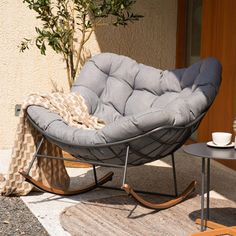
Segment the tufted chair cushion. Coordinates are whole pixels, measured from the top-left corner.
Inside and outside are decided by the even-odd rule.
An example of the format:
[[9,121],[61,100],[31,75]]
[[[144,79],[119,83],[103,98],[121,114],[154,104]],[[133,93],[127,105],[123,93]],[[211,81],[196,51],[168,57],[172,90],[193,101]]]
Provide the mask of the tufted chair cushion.
[[28,108],[28,113],[33,120],[45,131],[61,140],[78,144],[79,145],[89,145],[105,143],[110,143],[133,137],[164,125],[182,126],[186,125],[208,109],[213,101],[217,93],[221,80],[221,65],[216,59],[210,58],[200,61],[185,69],[167,70],[161,70],[141,64],[127,57],[109,53],[103,53],[93,57],[84,65],[78,78],[72,88],[72,92],[78,92],[84,97],[90,113],[101,118],[106,122],[106,126],[102,129],[98,131],[91,130],[83,130],[70,127],[56,114],[54,114],[41,107],[32,106]]

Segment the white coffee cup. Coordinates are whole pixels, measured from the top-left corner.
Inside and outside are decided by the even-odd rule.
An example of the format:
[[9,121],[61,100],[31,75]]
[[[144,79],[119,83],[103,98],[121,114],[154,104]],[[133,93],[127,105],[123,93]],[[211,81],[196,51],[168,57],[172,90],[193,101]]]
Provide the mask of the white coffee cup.
[[231,143],[232,135],[231,133],[221,132],[213,132],[212,135],[212,140],[215,145],[222,146],[226,146],[226,145]]

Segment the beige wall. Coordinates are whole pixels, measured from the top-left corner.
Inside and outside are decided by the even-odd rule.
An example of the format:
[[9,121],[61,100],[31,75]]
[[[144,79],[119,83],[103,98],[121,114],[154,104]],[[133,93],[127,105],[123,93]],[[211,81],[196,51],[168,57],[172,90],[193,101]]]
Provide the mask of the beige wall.
[[145,17],[138,22],[128,25],[128,27],[112,27],[107,30],[107,28],[101,28],[96,31],[96,37],[101,50],[127,55],[135,59],[139,62],[164,69],[167,68],[174,67],[175,63],[176,32],[177,24],[177,0],[137,0],[135,7],[137,12],[142,14]]
[[[32,12],[28,10],[21,0],[1,0],[0,5],[0,49],[1,53],[0,62],[0,148],[9,148],[13,145],[14,134],[18,118],[14,116],[15,104],[21,103],[23,97],[29,93],[36,92],[50,92],[52,88],[51,80],[55,81],[59,88],[63,88],[68,91],[66,76],[64,65],[59,56],[48,50],[48,56],[41,56],[35,47],[24,53],[19,53],[17,46],[23,37],[30,37],[34,35],[34,27],[37,22]],[[177,0],[138,0],[136,7],[139,12],[145,16],[140,22],[137,22],[125,28],[101,28],[96,31],[89,44],[89,49],[93,55],[100,52],[113,52],[126,55],[131,57],[142,63],[161,68],[173,68],[175,63],[176,26],[177,12]]]

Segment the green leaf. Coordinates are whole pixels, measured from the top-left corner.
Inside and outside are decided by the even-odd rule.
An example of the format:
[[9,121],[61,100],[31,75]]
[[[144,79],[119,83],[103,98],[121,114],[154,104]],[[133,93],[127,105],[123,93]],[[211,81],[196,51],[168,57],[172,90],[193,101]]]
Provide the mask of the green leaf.
[[[125,26],[138,20],[143,17],[143,16],[134,12],[132,8],[136,2],[136,0],[23,0],[29,9],[36,13],[36,18],[41,22],[35,28],[36,36],[34,40],[23,39],[19,47],[21,52],[23,52],[27,49],[29,49],[29,45],[33,42],[40,51],[41,55],[46,55],[47,47],[51,47],[56,53],[60,53],[67,64],[67,68],[70,68],[71,72],[70,74],[74,76],[77,68],[74,68],[74,62],[79,60],[82,64],[82,55],[78,53],[79,47],[81,47],[81,51],[83,51],[85,44],[91,35],[92,34],[88,34],[102,23],[112,24],[115,26]],[[77,41],[78,32],[85,37],[82,41],[80,37]]]

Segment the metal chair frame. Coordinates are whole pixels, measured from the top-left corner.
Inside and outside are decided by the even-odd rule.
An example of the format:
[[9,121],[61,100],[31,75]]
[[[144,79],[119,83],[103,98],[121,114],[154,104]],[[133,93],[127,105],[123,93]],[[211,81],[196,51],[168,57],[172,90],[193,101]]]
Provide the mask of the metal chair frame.
[[[61,147],[62,141],[49,135],[39,127],[35,123],[32,119],[28,116],[30,122],[43,136],[37,147],[36,151],[30,164],[26,172],[22,171],[21,174],[25,177],[27,181],[31,183],[41,190],[62,195],[72,195],[86,192],[98,187],[101,188],[106,188],[116,190],[125,190],[128,195],[130,195],[141,204],[149,208],[158,209],[163,209],[168,208],[182,201],[195,189],[196,181],[193,181],[185,190],[182,194],[178,195],[175,162],[174,152],[179,149],[191,134],[196,130],[205,114],[205,112],[188,125],[184,126],[167,126],[159,127],[143,134],[129,139],[112,143],[93,145],[78,145],[71,143],[62,143],[78,149],[87,149],[92,156],[94,156],[91,150],[108,148],[113,153],[115,158],[122,160],[122,164],[118,164],[106,163],[106,159],[101,161],[95,154],[95,161],[79,155],[76,156],[79,160],[72,160],[67,158],[44,155],[40,154],[40,149],[45,139]],[[68,161],[88,163],[93,165],[94,183],[88,187],[74,191],[65,192],[54,188],[46,188],[40,183],[30,177],[30,171],[36,158],[47,158]],[[153,192],[149,192],[140,190],[134,190],[126,183],[127,169],[128,166],[134,166],[138,164],[129,161],[129,157],[130,153],[134,153],[139,156],[140,160],[145,160],[145,163],[160,159],[171,154],[173,176],[174,194],[169,194]],[[132,147],[132,143],[137,140],[146,136],[151,137],[156,141],[160,142],[160,140],[156,140],[154,134],[158,132],[163,132],[164,136],[169,130],[176,131],[177,136],[168,140],[169,144],[167,144],[170,149],[163,156],[159,155],[157,158],[150,157],[150,153],[155,152],[158,148],[145,155]],[[123,168],[123,175],[121,188],[103,186],[106,182],[112,180],[113,172],[110,172],[98,181],[96,170],[96,166],[103,166],[108,167]],[[174,197],[174,199],[158,204],[146,201],[136,193],[144,193],[162,195],[160,196]],[[122,145],[125,150],[125,158],[121,159],[119,156],[121,152],[117,154],[114,150],[113,147]],[[176,142],[180,137],[181,141]]]

